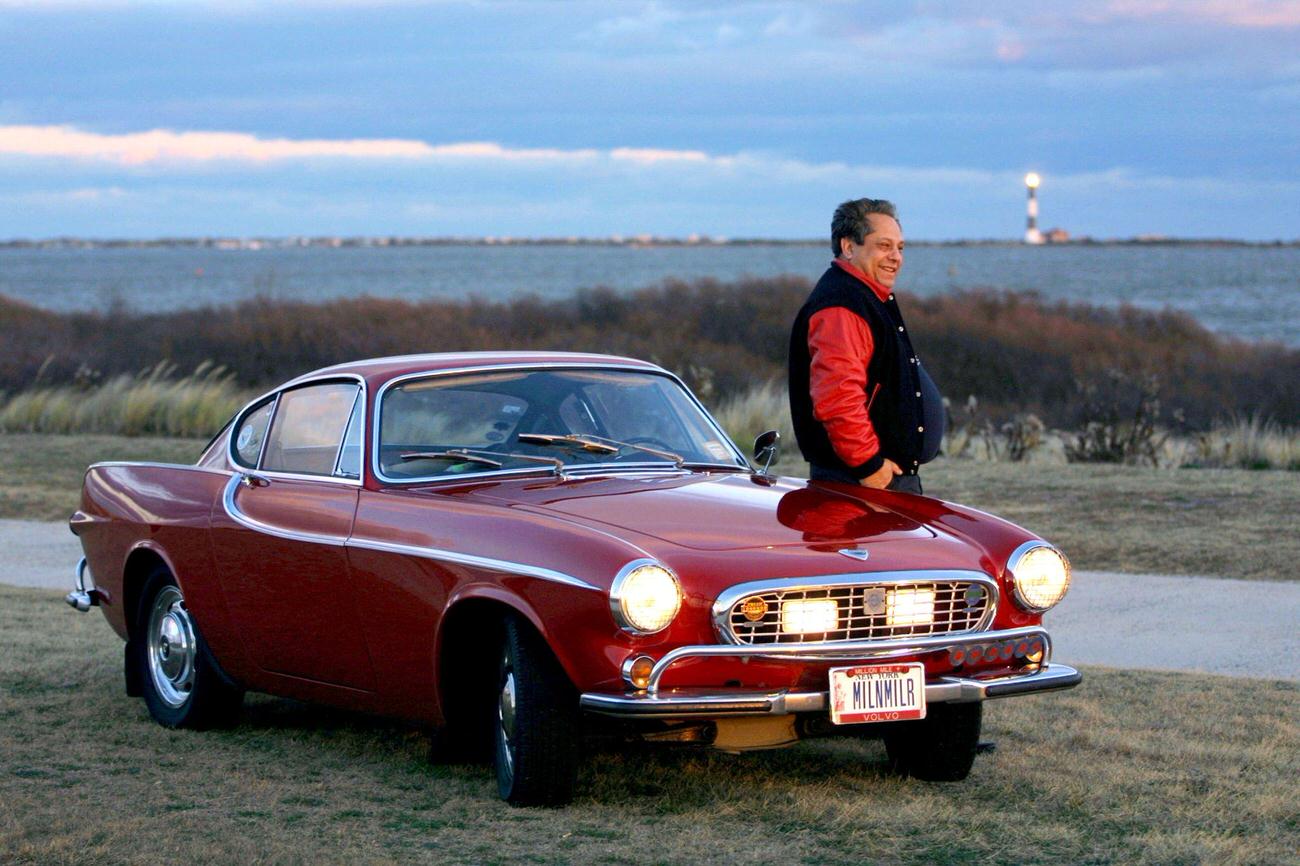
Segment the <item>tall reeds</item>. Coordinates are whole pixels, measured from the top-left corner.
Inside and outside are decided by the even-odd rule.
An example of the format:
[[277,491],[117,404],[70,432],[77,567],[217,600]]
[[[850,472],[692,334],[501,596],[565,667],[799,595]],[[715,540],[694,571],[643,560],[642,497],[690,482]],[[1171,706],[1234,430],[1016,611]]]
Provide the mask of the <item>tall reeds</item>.
[[0,402],[0,432],[95,433],[134,436],[154,435],[186,437],[212,436],[250,396],[236,386],[231,372],[205,361],[190,375],[177,378],[175,366],[161,361],[137,375],[119,374],[104,381],[59,385],[37,385]]

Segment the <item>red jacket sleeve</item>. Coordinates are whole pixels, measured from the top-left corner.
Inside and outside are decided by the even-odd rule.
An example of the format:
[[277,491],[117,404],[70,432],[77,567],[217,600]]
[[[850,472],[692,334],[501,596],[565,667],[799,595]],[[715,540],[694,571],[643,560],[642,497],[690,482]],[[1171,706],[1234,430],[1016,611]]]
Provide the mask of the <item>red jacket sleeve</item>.
[[864,478],[878,470],[883,463],[879,441],[868,414],[869,398],[866,368],[872,356],[873,344],[870,329],[862,319],[843,307],[830,307],[815,313],[809,320],[810,386],[814,417],[825,426],[834,452],[851,470],[855,477]]

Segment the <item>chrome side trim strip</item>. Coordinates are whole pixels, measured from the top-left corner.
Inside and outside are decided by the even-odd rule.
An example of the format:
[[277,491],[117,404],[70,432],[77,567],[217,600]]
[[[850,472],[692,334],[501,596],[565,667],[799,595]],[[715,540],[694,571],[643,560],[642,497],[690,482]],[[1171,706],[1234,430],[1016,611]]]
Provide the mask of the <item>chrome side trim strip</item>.
[[280,528],[256,519],[242,512],[236,504],[235,495],[240,486],[246,484],[250,485],[262,476],[253,473],[244,472],[233,474],[223,491],[222,503],[227,516],[244,527],[257,532],[292,541],[337,546],[343,546],[347,541],[346,537],[305,532]]
[[823,644],[815,648],[805,644],[775,644],[758,646],[740,645],[700,645],[679,647],[667,653],[654,664],[646,691],[652,696],[658,693],[660,681],[668,669],[678,662],[688,658],[717,657],[782,659],[804,661],[846,661],[888,658],[991,642],[1040,637],[1044,646],[1043,664],[1051,658],[1051,641],[1048,633],[1043,627],[1025,627],[1005,630],[917,636],[887,640],[850,641]]
[[222,500],[225,511],[231,519],[248,529],[292,541],[375,550],[464,565],[546,580],[589,590],[599,590],[599,588],[571,575],[542,567],[434,548],[374,540],[303,532],[279,528],[253,518],[240,510],[234,497],[244,480],[260,477],[249,473],[234,474],[224,489]]
[[227,475],[229,471],[209,466],[201,466],[194,464],[180,464],[149,461],[101,461],[89,465],[87,469],[118,467],[132,467],[176,469]]
[[354,536],[345,543],[349,547],[402,554],[433,560],[452,563],[536,578],[584,589],[600,591],[598,587],[571,575],[539,566],[479,556],[441,549],[359,538]]
[[[722,641],[739,646],[767,648],[778,644],[741,644],[731,632],[728,622],[732,607],[744,597],[768,592],[864,585],[884,585],[934,581],[979,583],[991,593],[990,603],[980,620],[974,627],[958,632],[945,632],[943,636],[963,634],[986,629],[995,617],[1000,601],[1000,592],[997,582],[982,572],[962,570],[910,570],[886,572],[858,572],[816,576],[759,580],[733,585],[719,595],[712,608],[712,616],[715,632]],[[844,646],[847,641],[805,642],[797,645],[816,651]],[[873,643],[880,644],[885,642],[876,639]]]
[[[582,709],[596,714],[626,718],[714,718],[751,715],[781,715],[803,712],[825,712],[828,706],[828,692],[715,692],[705,689],[680,689],[664,695],[635,692],[619,694],[585,693],[579,698]],[[940,677],[925,686],[926,703],[966,703],[1034,693],[1067,689],[1077,686],[1084,679],[1077,670],[1067,665],[1045,665],[1028,672],[995,677]]]

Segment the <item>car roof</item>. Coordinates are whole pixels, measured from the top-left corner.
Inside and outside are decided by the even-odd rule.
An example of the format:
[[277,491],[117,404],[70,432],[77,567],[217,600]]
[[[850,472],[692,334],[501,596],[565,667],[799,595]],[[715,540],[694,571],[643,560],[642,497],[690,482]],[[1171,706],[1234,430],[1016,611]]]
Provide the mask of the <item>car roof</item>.
[[482,352],[436,353],[396,356],[363,360],[335,365],[319,369],[298,377],[288,384],[333,375],[357,375],[375,385],[396,377],[414,373],[463,369],[488,369],[506,367],[559,365],[570,366],[608,367],[613,366],[662,372],[662,368],[648,362],[620,356],[602,354],[550,351],[486,351]]

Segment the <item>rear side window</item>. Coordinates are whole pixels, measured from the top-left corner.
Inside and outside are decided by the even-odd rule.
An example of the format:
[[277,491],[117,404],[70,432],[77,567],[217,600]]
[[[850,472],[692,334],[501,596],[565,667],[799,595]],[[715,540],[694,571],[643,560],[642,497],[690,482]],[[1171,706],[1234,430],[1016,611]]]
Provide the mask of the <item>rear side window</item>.
[[274,405],[274,398],[268,398],[268,400],[248,414],[232,433],[236,462],[248,468],[256,467],[262,448]]
[[345,431],[351,417],[360,387],[352,383],[327,383],[308,386],[284,392],[280,395],[262,458],[261,468],[265,470],[329,476],[334,473]]

